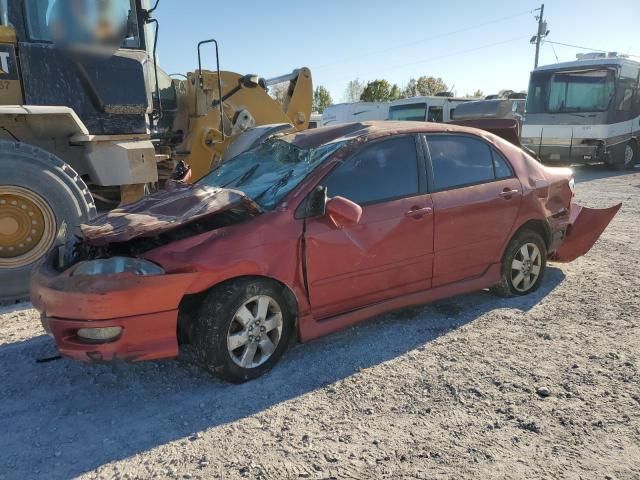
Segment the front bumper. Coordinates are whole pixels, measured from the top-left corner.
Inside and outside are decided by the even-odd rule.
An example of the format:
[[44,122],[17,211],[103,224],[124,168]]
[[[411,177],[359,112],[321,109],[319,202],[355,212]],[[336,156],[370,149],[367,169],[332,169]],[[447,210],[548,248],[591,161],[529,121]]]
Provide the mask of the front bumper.
[[575,144],[571,145],[539,144],[530,142],[526,139],[522,139],[522,145],[533,151],[540,159],[544,163],[553,164],[590,163],[603,161],[603,157],[604,151],[602,146],[597,144]]
[[[45,261],[34,269],[31,282],[31,298],[34,305],[42,314],[43,327],[52,335],[61,354],[82,361],[104,361],[117,359],[135,361],[172,357],[178,355],[177,325],[178,305],[197,274],[169,274],[154,276],[139,276],[131,273],[93,276],[71,276],[69,270],[61,273],[54,270],[49,261]],[[105,327],[122,327],[122,333],[114,340],[98,343],[81,338],[76,334],[80,328],[100,328]]]
[[[57,348],[61,355],[80,361],[111,361],[115,360],[132,361],[140,361],[174,357],[178,355],[178,345],[176,329],[178,310],[111,319],[99,321],[85,321],[45,317],[41,317],[43,328],[54,338]],[[77,331],[81,328],[91,328],[114,327],[121,327],[123,332],[114,340],[103,343],[91,342],[77,336]]]

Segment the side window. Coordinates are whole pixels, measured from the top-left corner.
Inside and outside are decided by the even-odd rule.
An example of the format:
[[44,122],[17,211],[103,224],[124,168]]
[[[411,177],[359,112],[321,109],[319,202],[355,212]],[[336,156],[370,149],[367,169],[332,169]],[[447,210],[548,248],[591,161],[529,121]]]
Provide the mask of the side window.
[[442,123],[443,121],[443,111],[442,107],[429,107],[428,112],[428,116],[427,121],[430,122]]
[[497,179],[503,179],[511,177],[513,174],[509,166],[504,158],[494,150],[492,150],[493,162],[494,163],[495,177]]
[[[494,157],[489,146],[483,141],[466,136],[443,135],[426,136],[433,170],[434,190],[442,190],[467,185],[493,181],[496,177],[494,170]],[[499,161],[495,164],[502,172],[511,176],[508,166],[504,161],[500,167],[500,158],[495,158]]]
[[341,196],[360,204],[374,203],[395,198],[411,196],[419,193],[418,164],[415,140],[413,136],[406,136],[378,142],[365,147],[359,152],[334,169],[327,175],[322,183],[327,187],[328,197]]

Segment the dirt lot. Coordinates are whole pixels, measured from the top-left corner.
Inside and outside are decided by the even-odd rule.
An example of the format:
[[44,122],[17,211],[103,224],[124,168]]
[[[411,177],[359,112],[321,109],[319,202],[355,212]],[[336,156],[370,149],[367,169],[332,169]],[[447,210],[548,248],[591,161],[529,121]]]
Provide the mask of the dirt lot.
[[474,478],[640,478],[640,173],[612,174],[598,167],[577,168],[579,199],[588,206],[607,206],[622,200],[624,208],[590,254],[568,266],[551,265],[542,290],[526,298],[502,300],[482,291],[426,307],[396,312],[354,329],[291,349],[270,375],[240,386],[224,385],[191,365],[188,358],[134,365],[85,365],[63,360],[37,364],[34,360],[56,354],[50,340],[41,331],[36,313],[28,305],[0,309],[0,479],[103,478]]

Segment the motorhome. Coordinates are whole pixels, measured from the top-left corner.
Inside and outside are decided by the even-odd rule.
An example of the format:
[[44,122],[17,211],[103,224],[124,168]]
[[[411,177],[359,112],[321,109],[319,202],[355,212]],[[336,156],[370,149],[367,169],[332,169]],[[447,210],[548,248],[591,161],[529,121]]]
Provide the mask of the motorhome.
[[631,168],[639,161],[638,138],[640,131],[640,62],[613,53],[607,54],[587,54],[579,56],[575,61],[539,67],[531,73],[521,144],[536,152],[543,162],[554,163],[582,163],[603,162],[615,169]]
[[471,99],[458,98],[447,96],[422,96],[393,101],[389,105],[389,110],[388,119],[393,120],[416,121],[441,122],[447,122],[452,120],[456,107],[463,103],[471,101]]
[[322,126],[332,125],[342,123],[376,120],[385,120],[388,114],[389,102],[356,102],[354,103],[345,103],[328,106],[324,111],[322,115]]

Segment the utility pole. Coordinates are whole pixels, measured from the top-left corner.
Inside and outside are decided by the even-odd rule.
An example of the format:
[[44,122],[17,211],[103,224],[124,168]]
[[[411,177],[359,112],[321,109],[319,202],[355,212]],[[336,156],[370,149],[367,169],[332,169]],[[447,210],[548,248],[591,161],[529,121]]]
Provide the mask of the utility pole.
[[543,3],[539,9],[540,13],[536,18],[538,22],[538,27],[536,35],[532,37],[530,43],[535,43],[536,46],[534,68],[537,68],[539,59],[539,54],[541,42],[549,33],[549,30],[547,30],[547,24],[544,20],[544,5]]

